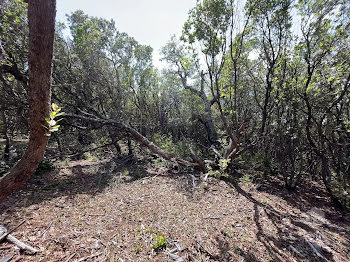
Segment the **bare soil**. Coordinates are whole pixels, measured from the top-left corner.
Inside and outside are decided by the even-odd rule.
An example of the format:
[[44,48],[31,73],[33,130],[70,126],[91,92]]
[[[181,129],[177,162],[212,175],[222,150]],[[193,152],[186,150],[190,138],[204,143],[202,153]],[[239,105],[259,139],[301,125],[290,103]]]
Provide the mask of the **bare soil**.
[[[26,220],[13,234],[18,239],[40,250],[39,254],[31,255],[21,252],[13,245],[6,242],[0,244],[0,260],[5,255],[14,254],[12,261],[176,261],[225,261],[350,261],[350,219],[341,211],[334,208],[323,188],[316,183],[311,182],[294,192],[286,191],[278,179],[253,183],[248,173],[234,184],[213,178],[204,181],[204,176],[184,170],[170,169],[138,160],[109,159],[95,162],[84,160],[58,163],[55,170],[40,176],[35,176],[19,191],[9,197],[0,207],[0,223],[10,229]],[[166,238],[166,246],[160,245],[157,250],[157,235]],[[317,256],[310,244],[317,249],[322,257]]]

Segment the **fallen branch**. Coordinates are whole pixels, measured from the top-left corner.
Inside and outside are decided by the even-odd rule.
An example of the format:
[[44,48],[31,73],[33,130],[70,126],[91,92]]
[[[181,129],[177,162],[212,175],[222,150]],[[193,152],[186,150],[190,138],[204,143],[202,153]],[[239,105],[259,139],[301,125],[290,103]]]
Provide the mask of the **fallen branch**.
[[0,242],[2,242],[6,237],[17,229],[27,221],[25,220],[23,220],[23,221],[13,228],[11,230],[7,231],[8,230],[4,227],[0,225],[0,234],[2,230],[4,233],[1,234],[0,237]]
[[51,221],[50,223],[45,230],[40,236],[40,238],[45,237],[46,234],[51,227],[55,222],[55,220]]
[[171,153],[164,151],[160,148],[150,141],[136,130],[133,128],[123,123],[110,119],[99,118],[91,114],[86,113],[87,116],[77,115],[73,114],[64,116],[79,119],[84,121],[98,123],[102,125],[108,125],[116,127],[116,128],[124,130],[130,134],[137,142],[146,147],[152,152],[165,159],[166,160],[177,163],[184,166],[191,167],[198,167],[204,171],[205,169],[204,162],[197,156],[191,153],[191,156],[194,162],[192,162],[182,159]]
[[291,250],[293,252],[301,257],[304,257],[296,248],[291,245],[289,247]]
[[0,262],[7,262],[11,261],[14,255],[6,255],[6,256],[0,259]]
[[310,241],[306,239],[305,241],[307,242],[307,243],[311,248],[317,256],[317,257],[321,258],[325,260],[327,260],[318,250]]
[[101,148],[110,146],[114,144],[116,142],[114,141],[110,143],[109,143],[99,146],[88,149],[83,151],[68,155],[67,155],[63,157],[67,157],[72,158],[77,157],[83,154],[88,152],[98,150],[96,149],[101,149]]
[[16,238],[14,237],[10,234],[7,236],[7,241],[12,243],[19,247],[21,250],[25,250],[32,254],[35,254],[39,252],[40,251],[22,242]]
[[[7,231],[7,229],[3,226],[0,225],[0,234],[3,239],[1,240],[6,240],[9,242],[14,244],[22,250],[25,250],[32,254],[35,254],[39,252],[40,251],[22,242],[10,234],[8,233],[12,231]],[[22,222],[17,228],[22,224],[25,222]],[[4,236],[6,237],[3,237]]]

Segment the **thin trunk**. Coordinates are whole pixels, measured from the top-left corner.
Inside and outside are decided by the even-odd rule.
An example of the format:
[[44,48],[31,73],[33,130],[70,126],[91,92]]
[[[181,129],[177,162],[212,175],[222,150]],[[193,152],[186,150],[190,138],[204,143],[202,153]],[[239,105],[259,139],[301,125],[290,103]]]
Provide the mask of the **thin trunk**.
[[10,139],[8,135],[8,125],[6,115],[4,110],[2,110],[1,113],[3,124],[3,134],[5,141],[4,155],[4,159],[7,163],[9,161],[10,151]]
[[128,146],[128,155],[131,156],[133,155],[133,151],[132,144],[130,136],[128,136],[127,144]]

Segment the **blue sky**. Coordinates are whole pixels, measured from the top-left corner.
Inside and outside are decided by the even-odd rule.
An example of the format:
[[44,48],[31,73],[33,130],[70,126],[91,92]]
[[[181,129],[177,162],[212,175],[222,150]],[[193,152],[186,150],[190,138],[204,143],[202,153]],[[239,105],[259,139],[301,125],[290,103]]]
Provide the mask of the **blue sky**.
[[160,68],[162,64],[158,61],[159,57],[159,49],[166,44],[172,34],[180,34],[184,23],[187,18],[188,11],[195,6],[196,0],[100,0],[96,1],[88,0],[57,0],[57,20],[61,22],[66,22],[65,14],[69,14],[75,10],[80,9],[90,16],[102,17],[108,19],[114,19],[117,27],[119,31],[125,32],[136,39],[141,44],[151,45],[154,50],[153,55],[154,64]]

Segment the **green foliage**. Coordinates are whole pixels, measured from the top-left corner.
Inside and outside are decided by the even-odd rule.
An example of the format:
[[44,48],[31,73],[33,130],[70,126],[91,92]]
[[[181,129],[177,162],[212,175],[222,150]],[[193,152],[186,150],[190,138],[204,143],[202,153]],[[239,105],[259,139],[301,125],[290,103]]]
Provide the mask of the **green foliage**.
[[34,176],[40,176],[46,173],[54,170],[55,169],[55,165],[49,160],[44,160],[40,162],[36,170],[33,175]]
[[126,167],[123,171],[123,175],[126,176],[128,176],[130,172],[129,171]]
[[132,172],[132,175],[134,179],[140,179],[142,176],[139,170],[135,170],[136,171]]
[[188,20],[185,23],[183,29],[182,39],[192,44],[196,41],[202,42],[204,48],[202,50],[203,53],[209,55],[215,55],[219,53],[222,46],[226,40],[226,31],[228,28],[230,20],[231,8],[230,3],[225,0],[207,0],[202,2],[198,0],[196,7],[190,11]]
[[161,148],[161,149],[174,154],[178,156],[185,157],[188,152],[189,145],[187,141],[183,140],[180,140],[175,143],[172,137],[171,136],[163,135],[157,133],[153,135],[153,143]]
[[240,183],[241,182],[247,185],[251,184],[252,181],[251,180],[250,176],[248,174],[244,174],[240,179]]
[[64,115],[64,112],[59,112],[62,110],[59,106],[54,103],[51,106],[51,108],[50,113],[48,118],[45,118],[45,119],[47,126],[45,126],[49,133],[48,132],[48,136],[51,132],[56,132],[60,126],[60,125],[56,124],[63,119],[57,119],[57,117]]
[[220,177],[224,177],[228,178],[229,176],[228,172],[227,171],[228,166],[230,162],[230,159],[220,159],[219,162],[219,169],[213,169],[213,167],[208,163],[206,166],[207,169],[209,174],[210,175],[218,179],[222,178]]
[[137,254],[141,252],[141,246],[139,245],[137,245],[135,249],[135,251]]
[[165,236],[159,233],[158,234],[154,236],[154,241],[151,247],[153,249],[156,251],[159,251],[166,248],[167,244],[167,241]]

